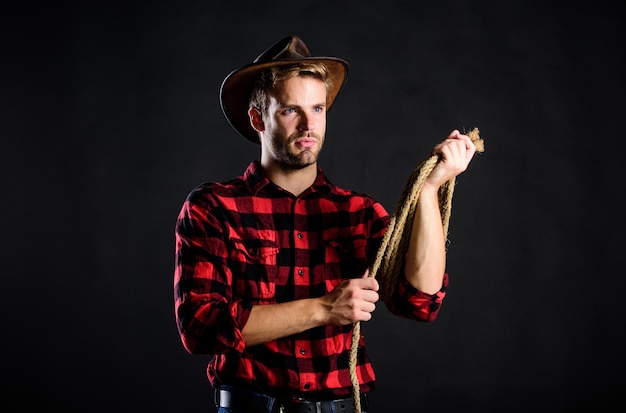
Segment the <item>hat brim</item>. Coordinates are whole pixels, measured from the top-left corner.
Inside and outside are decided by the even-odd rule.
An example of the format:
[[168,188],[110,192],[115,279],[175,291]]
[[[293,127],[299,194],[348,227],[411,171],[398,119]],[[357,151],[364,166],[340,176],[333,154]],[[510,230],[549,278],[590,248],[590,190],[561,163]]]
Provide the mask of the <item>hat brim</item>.
[[220,90],[220,100],[222,111],[232,127],[248,140],[259,144],[258,132],[251,126],[248,114],[250,93],[259,73],[263,70],[271,67],[306,62],[319,62],[327,66],[333,87],[327,93],[327,111],[332,106],[339,92],[343,87],[347,79],[349,66],[345,60],[333,57],[301,57],[303,58],[270,61],[272,62],[253,63],[233,71],[223,81]]

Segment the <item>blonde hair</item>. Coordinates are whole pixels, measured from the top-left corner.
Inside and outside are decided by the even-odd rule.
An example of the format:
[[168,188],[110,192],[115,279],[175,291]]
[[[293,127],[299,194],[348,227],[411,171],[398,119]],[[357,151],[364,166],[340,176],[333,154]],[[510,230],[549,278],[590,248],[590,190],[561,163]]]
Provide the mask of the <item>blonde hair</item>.
[[261,72],[253,87],[250,95],[249,106],[257,108],[262,114],[265,114],[269,104],[269,98],[275,87],[278,82],[299,76],[312,77],[320,80],[324,83],[327,93],[331,90],[333,86],[328,69],[325,64],[314,62],[304,62],[293,64],[271,67]]

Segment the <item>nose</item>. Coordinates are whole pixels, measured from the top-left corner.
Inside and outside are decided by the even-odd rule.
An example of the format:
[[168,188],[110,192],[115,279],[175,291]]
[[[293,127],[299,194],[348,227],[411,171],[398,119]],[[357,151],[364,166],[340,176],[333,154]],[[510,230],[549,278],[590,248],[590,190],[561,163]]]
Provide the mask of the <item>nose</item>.
[[315,129],[315,127],[314,116],[305,112],[302,112],[300,118],[300,122],[298,128],[301,131],[311,131]]

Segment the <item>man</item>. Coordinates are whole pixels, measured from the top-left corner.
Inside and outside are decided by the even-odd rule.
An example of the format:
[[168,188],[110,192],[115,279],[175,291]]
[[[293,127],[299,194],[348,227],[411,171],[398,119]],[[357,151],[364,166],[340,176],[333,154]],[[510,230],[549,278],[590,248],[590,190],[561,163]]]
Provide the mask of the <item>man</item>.
[[[347,79],[348,63],[335,57],[312,57],[302,40],[294,36],[283,39],[262,53],[254,62],[232,72],[222,83],[221,100],[225,116],[238,133],[260,145],[260,160],[251,163],[242,176],[223,183],[206,183],[192,190],[182,208],[176,224],[175,315],[184,348],[192,354],[213,354],[206,373],[215,390],[219,412],[261,413],[282,412],[353,412],[349,355],[353,323],[370,320],[379,296],[379,283],[367,275],[390,219],[382,205],[368,196],[332,185],[318,164],[326,133],[326,114]],[[391,309],[400,316],[420,321],[435,320],[447,288],[445,242],[437,194],[440,186],[466,169],[476,149],[468,137],[455,130],[432,150],[442,158],[424,183],[415,213],[405,263]],[[375,374],[360,336],[356,370],[363,413],[367,410],[367,394],[375,388]]]

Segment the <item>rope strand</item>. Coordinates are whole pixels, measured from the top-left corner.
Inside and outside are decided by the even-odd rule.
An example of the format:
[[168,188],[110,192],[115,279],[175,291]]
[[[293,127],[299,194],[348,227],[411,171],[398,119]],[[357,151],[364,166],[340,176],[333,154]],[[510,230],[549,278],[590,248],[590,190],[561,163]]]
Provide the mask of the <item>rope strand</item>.
[[[407,182],[400,196],[394,211],[391,216],[389,224],[371,268],[369,276],[374,278],[380,273],[380,285],[381,299],[389,306],[393,306],[392,297],[397,288],[400,272],[408,246],[412,224],[419,195],[425,181],[440,159],[440,155],[432,155],[414,169]],[[360,322],[355,322],[353,326],[349,362],[350,374],[356,413],[361,413],[360,388],[356,369],[358,346],[360,335]],[[452,178],[439,188],[438,195],[443,227],[444,236],[447,241],[452,199],[456,179]],[[475,145],[477,152],[484,152],[484,143],[480,137],[478,128],[475,128],[467,134]]]

